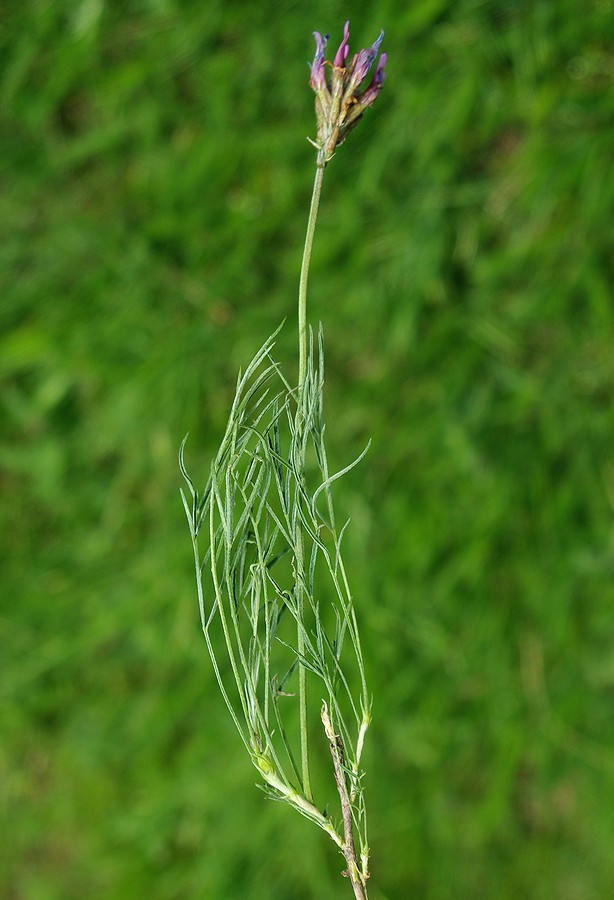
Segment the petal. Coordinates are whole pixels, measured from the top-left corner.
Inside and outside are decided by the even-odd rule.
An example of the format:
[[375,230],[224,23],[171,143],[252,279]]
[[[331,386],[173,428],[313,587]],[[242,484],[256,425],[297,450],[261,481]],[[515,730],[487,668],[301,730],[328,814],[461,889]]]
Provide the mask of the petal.
[[379,60],[374,74],[372,80],[369,85],[368,90],[373,88],[380,90],[384,82],[386,74],[385,69],[387,58],[387,53],[382,53]]
[[326,83],[324,67],[324,58],[325,50],[329,35],[322,36],[319,32],[314,32],[314,37],[316,41],[316,51],[314,60],[311,66],[310,86],[316,91],[326,88]]
[[355,58],[351,79],[351,84],[352,90],[357,89],[368,73],[378,53],[384,37],[384,31],[382,30],[378,38],[371,47],[360,51]]
[[349,52],[349,48],[348,44],[349,40],[349,20],[345,22],[344,31],[344,36],[334,60],[334,66],[339,67],[343,67],[347,58]]

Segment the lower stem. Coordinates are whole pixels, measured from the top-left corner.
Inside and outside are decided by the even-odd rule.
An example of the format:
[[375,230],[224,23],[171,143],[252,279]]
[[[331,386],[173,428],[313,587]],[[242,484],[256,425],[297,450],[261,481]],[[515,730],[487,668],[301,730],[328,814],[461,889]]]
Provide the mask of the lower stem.
[[304,555],[303,536],[300,521],[297,521],[295,532],[295,554],[296,576],[295,582],[299,624],[297,638],[297,646],[299,658],[299,710],[302,786],[305,795],[309,802],[313,800],[310,782],[310,775],[308,745],[306,670],[302,660],[305,650],[305,645],[303,631],[304,613],[303,580],[304,568]]
[[353,889],[356,900],[368,900],[368,896],[366,892],[362,885],[358,882],[353,881],[352,884]]
[[368,900],[366,881],[368,874],[365,866],[362,875],[360,868],[355,846],[353,830],[353,821],[350,798],[348,793],[345,772],[346,763],[344,745],[341,737],[335,734],[326,703],[322,704],[321,717],[325,732],[329,742],[336,782],[341,805],[343,822],[344,842],[341,849],[347,864],[347,874],[351,881],[353,890],[356,900]]

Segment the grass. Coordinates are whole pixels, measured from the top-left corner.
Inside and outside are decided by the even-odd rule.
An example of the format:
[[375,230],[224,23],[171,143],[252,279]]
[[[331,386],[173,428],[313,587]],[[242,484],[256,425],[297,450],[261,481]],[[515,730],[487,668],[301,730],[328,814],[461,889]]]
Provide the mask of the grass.
[[[374,705],[374,722],[365,751],[374,897],[600,900],[614,888],[612,600],[614,318],[609,237],[612,199],[610,6],[595,1],[580,18],[572,1],[523,5],[422,0],[356,6],[351,23],[360,46],[385,27],[389,78],[365,132],[349,138],[327,175],[310,282],[311,322],[324,321],[327,352],[326,402],[331,469],[340,469],[373,438],[369,456],[337,485],[336,508],[353,522],[344,541]],[[236,734],[226,720],[202,645],[176,467],[176,445],[189,429],[194,470],[206,471],[224,428],[237,373],[281,320],[293,312],[313,160],[313,96],[306,83],[314,29],[339,33],[345,16],[341,5],[288,6],[271,30],[269,12],[258,4],[44,3],[8,4],[1,34],[0,302],[2,602],[2,678],[0,774],[5,843],[0,875],[5,896],[38,900],[84,896],[310,898],[313,867],[321,873],[319,896],[345,896],[340,857],[317,830],[256,792]],[[278,343],[280,363],[294,366],[294,342],[289,327]],[[236,843],[248,823],[251,840]]]

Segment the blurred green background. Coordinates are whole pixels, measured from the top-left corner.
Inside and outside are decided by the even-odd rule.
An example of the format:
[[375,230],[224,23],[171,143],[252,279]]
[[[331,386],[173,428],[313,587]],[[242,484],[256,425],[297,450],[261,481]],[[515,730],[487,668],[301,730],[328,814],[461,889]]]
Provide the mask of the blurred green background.
[[324,323],[327,351],[328,444],[333,466],[343,466],[372,438],[370,455],[336,489],[337,514],[353,518],[345,543],[376,703],[366,760],[372,851],[371,898],[600,900],[614,895],[614,320],[612,278],[614,3],[568,1],[430,0],[267,4],[232,0],[6,1],[0,14],[0,302],[2,603],[0,794],[2,801],[1,895],[18,900],[81,898],[343,898],[351,894],[332,842],[288,808],[265,800],[215,688],[198,621],[189,537],[179,499],[178,444],[188,430],[188,468],[203,483],[232,398],[236,373],[285,316],[277,357],[294,372],[296,286],[313,171],[314,99],[307,82],[313,30],[330,31],[335,45],[350,14],[353,49],[370,44],[383,26],[389,62],[384,92],[328,168],[311,278],[310,318]]

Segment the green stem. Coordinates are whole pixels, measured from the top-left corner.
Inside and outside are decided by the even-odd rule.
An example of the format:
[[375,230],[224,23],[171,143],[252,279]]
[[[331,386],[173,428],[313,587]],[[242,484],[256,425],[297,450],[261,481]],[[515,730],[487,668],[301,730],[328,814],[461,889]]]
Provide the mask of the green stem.
[[299,377],[298,381],[299,393],[299,404],[306,373],[307,357],[307,318],[306,314],[308,277],[316,223],[318,211],[324,171],[324,166],[318,165],[316,169],[302,261],[299,284],[298,322],[299,340]]
[[[303,394],[307,369],[307,288],[310,263],[324,170],[323,166],[317,165],[313,188],[303,255],[299,283],[298,323],[299,343],[299,361],[297,411],[297,447],[301,457],[296,460],[298,471],[302,474],[305,464],[302,433],[305,406]],[[308,739],[306,670],[304,665],[299,661],[299,708],[302,786],[305,796],[309,801],[313,800],[310,783]],[[295,537],[296,591],[299,622],[304,623],[304,599],[303,595],[304,561],[304,545],[300,519],[296,520]],[[303,658],[305,650],[304,634],[299,624],[297,639],[298,656]]]

